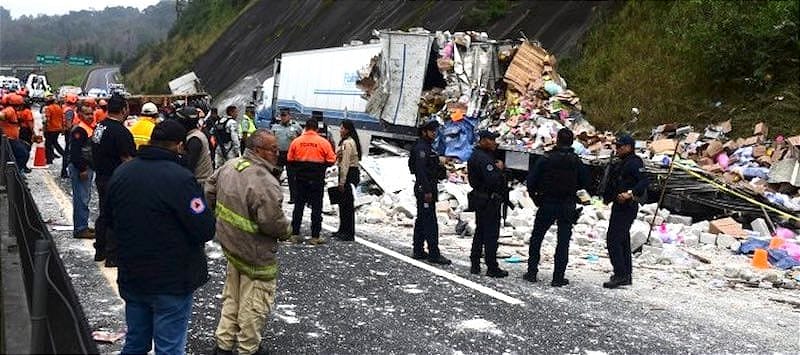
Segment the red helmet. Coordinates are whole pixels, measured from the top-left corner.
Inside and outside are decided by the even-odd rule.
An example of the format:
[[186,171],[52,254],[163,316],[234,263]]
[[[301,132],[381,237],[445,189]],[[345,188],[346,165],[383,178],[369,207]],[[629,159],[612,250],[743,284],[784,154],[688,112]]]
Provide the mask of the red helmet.
[[68,93],[65,98],[65,102],[71,104],[76,104],[78,101],[78,97],[76,94],[72,93]]

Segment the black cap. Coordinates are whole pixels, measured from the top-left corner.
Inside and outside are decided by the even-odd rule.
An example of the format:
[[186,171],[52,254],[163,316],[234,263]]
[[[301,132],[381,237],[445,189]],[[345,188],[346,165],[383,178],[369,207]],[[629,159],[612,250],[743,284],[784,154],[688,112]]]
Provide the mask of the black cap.
[[178,122],[174,120],[165,120],[154,127],[149,140],[153,141],[182,142],[186,136],[186,129]]
[[635,146],[635,141],[631,136],[626,134],[618,137],[615,143],[615,145],[620,146],[626,145]]
[[120,113],[127,105],[127,100],[122,96],[116,93],[115,92],[108,100],[107,110],[112,113]]
[[487,138],[490,139],[495,139],[499,137],[500,136],[498,133],[490,131],[486,129],[482,129],[484,130],[481,130],[477,133],[479,141],[481,139]]
[[176,111],[176,116],[181,119],[184,120],[197,120],[199,117],[197,110],[194,106],[185,106]]

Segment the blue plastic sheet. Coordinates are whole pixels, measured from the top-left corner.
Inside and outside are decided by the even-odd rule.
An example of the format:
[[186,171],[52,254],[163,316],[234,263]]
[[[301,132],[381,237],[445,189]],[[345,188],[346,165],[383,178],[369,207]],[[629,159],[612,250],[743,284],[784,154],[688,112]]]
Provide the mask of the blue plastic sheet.
[[739,251],[744,254],[750,254],[754,253],[756,249],[765,249],[768,253],[768,261],[773,267],[784,270],[792,268],[796,266],[800,266],[800,261],[793,259],[785,250],[775,249],[769,249],[770,240],[759,239],[751,237],[741,244]]
[[462,161],[468,161],[471,156],[476,139],[475,131],[474,131],[477,120],[469,118],[465,118],[457,122],[449,121],[445,122],[444,125],[440,126],[434,146],[438,153],[445,156],[456,157]]

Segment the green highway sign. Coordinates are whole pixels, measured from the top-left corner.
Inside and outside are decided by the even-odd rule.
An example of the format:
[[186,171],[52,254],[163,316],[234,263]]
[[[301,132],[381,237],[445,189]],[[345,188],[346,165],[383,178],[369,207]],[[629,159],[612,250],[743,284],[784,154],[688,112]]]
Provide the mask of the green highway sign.
[[57,55],[51,55],[40,54],[36,55],[36,60],[37,64],[42,64],[46,65],[53,64],[60,64],[62,61],[62,57]]
[[68,64],[72,65],[85,66],[90,66],[94,64],[94,61],[92,57],[78,56],[71,56],[67,57]]

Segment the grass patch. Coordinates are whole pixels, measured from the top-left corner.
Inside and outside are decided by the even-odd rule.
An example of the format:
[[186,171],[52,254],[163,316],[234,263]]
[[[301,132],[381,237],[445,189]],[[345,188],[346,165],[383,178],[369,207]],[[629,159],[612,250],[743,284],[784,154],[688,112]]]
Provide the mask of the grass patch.
[[629,119],[632,106],[640,109],[639,136],[644,138],[652,127],[661,123],[691,124],[700,129],[711,123],[731,119],[736,135],[751,135],[754,123],[766,121],[774,134],[797,134],[800,129],[800,107],[798,78],[800,74],[800,41],[798,37],[798,1],[736,1],[694,0],[672,2],[650,1],[627,1],[618,12],[602,15],[581,46],[579,58],[561,61],[560,70],[570,81],[570,86],[580,95],[590,121],[600,129],[615,130]]
[[55,93],[62,86],[66,85],[73,86],[81,86],[86,75],[92,70],[97,68],[97,66],[90,67],[66,65],[54,66],[46,67],[45,72],[49,83]]
[[168,93],[167,82],[192,70],[194,61],[208,50],[241,13],[245,11],[255,2],[244,0],[237,1],[223,0],[196,0],[191,2],[179,20],[171,30],[168,39],[156,45],[144,49],[137,55],[134,64],[123,65],[123,73],[125,80],[132,92],[151,93]]

